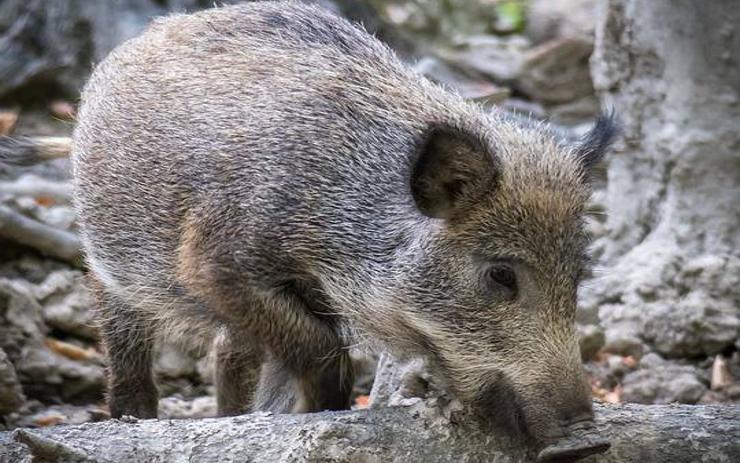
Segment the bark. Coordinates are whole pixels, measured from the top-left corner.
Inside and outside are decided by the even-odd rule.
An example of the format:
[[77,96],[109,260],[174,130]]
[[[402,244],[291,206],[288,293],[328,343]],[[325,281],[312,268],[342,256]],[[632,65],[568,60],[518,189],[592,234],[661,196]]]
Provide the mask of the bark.
[[597,312],[607,331],[607,347],[615,351],[639,350],[642,342],[667,357],[697,357],[711,355],[740,344],[740,187],[740,70],[738,65],[740,58],[740,1],[722,0],[707,3],[688,0],[605,0],[591,65],[596,86],[607,106],[614,106],[624,126],[624,146],[611,160],[608,171],[608,237],[598,244],[607,267],[603,280],[592,283],[583,300],[586,311]]
[[[466,419],[451,423],[433,407],[418,402],[415,406],[297,415],[271,415],[262,413],[226,418],[194,420],[152,420],[125,422],[115,420],[72,426],[17,430],[12,433],[0,433],[0,461],[29,461],[32,455],[38,461],[161,462],[197,461],[201,463],[230,461],[285,462],[320,461],[345,462],[519,462],[532,461],[522,445],[500,434],[484,432]],[[612,446],[608,452],[583,461],[598,462],[628,462],[643,461],[676,463],[702,461],[740,461],[740,406],[625,406],[597,407],[597,428],[611,440]]]

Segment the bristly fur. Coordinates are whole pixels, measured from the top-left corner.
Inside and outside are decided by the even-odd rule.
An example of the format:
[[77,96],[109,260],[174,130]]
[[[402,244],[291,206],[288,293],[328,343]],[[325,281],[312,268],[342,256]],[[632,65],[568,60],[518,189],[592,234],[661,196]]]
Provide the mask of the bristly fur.
[[[451,391],[469,404],[493,409],[497,397],[516,397],[516,409],[529,433],[542,440],[591,411],[591,398],[583,376],[574,325],[576,296],[586,243],[581,217],[590,192],[583,170],[608,143],[612,130],[609,118],[601,120],[580,151],[565,145],[543,124],[526,124],[499,111],[489,112],[416,75],[385,46],[358,27],[315,7],[284,2],[252,2],[157,20],[143,35],[124,44],[98,65],[84,91],[73,143],[75,198],[82,239],[103,312],[103,333],[110,355],[112,414],[156,415],[156,393],[149,364],[152,338],[163,326],[173,332],[220,332],[216,384],[220,413],[229,414],[246,409],[298,412],[349,407],[352,373],[346,350],[360,338],[400,356],[423,356]],[[493,265],[507,267],[520,286],[517,292],[505,291],[487,276]]]

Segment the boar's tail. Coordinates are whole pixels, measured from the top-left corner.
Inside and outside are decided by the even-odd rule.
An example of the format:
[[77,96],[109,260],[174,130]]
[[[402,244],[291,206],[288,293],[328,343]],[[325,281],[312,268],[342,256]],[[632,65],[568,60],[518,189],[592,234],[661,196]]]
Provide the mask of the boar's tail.
[[71,151],[71,138],[67,137],[17,137],[13,138],[3,135],[0,139],[0,164],[24,166],[28,166],[54,159],[68,157]]

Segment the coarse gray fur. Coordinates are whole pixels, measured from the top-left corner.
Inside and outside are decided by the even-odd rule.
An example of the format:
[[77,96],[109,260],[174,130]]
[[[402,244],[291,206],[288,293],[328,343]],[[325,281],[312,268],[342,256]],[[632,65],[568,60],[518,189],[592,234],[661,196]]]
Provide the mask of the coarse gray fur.
[[348,408],[353,375],[346,348],[355,344],[387,349],[399,357],[424,356],[447,388],[487,418],[509,417],[537,441],[548,442],[564,434],[569,423],[591,418],[591,398],[583,376],[574,327],[576,290],[583,267],[586,242],[580,217],[589,194],[587,166],[604,151],[611,122],[604,118],[584,146],[563,146],[543,125],[526,125],[497,111],[490,113],[427,81],[402,64],[392,51],[361,29],[314,6],[260,1],[157,20],[145,33],[119,47],[98,65],[84,91],[73,143],[76,202],[87,261],[103,315],[104,336],[111,359],[109,401],[113,415],[156,416],[156,389],[149,366],[152,341],[162,331],[192,343],[218,335],[217,389],[220,413],[238,413],[247,409],[299,412]]

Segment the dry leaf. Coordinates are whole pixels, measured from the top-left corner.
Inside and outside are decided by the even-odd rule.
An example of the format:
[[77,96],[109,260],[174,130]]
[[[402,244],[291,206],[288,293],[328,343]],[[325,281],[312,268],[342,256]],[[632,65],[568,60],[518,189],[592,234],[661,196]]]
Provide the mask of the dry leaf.
[[97,357],[98,355],[96,351],[92,348],[84,349],[73,344],[51,338],[46,338],[46,344],[49,349],[59,354],[72,360],[89,360]]
[[0,110],[0,135],[10,135],[13,131],[16,125],[18,118],[18,111],[12,110]]
[[37,418],[34,421],[36,425],[43,427],[56,425],[62,423],[66,420],[66,416],[59,414],[47,414],[49,415],[44,415]]
[[358,409],[364,409],[369,407],[370,403],[370,399],[368,395],[360,395],[356,397],[355,402],[355,407]]
[[624,357],[621,361],[622,365],[630,369],[634,369],[637,365],[637,361],[632,355]]
[[58,100],[51,102],[49,108],[53,116],[70,121],[75,119],[75,109],[74,105],[66,101],[62,100]]
[[42,195],[34,198],[35,202],[40,206],[44,207],[48,207],[53,205],[56,203],[55,198],[54,198],[50,196]]
[[617,385],[614,390],[607,393],[604,397],[604,402],[612,404],[616,404],[621,403],[622,385]]
[[622,389],[621,385],[617,385],[611,392],[607,389],[600,387],[600,382],[597,381],[592,384],[591,388],[593,397],[598,400],[605,403],[614,404],[621,403],[621,399]]
[[733,379],[729,370],[727,364],[722,355],[717,355],[714,360],[712,367],[711,374],[710,388],[713,390],[717,390],[732,384]]

